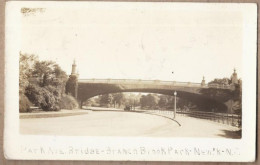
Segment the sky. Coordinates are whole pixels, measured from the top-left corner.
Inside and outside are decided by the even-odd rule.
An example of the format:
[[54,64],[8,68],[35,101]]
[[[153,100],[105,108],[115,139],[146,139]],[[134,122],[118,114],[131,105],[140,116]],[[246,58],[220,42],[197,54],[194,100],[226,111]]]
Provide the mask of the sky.
[[83,5],[70,7],[67,5],[59,7],[53,6],[46,7],[43,12],[37,12],[21,16],[22,18],[21,39],[22,37],[21,50],[22,53],[34,54],[39,56],[40,60],[52,60],[58,63],[64,71],[65,70],[70,75],[72,62],[75,58],[80,79],[87,79],[91,78],[102,79],[129,79],[160,80],[190,82],[201,82],[204,75],[207,83],[215,78],[230,77],[235,67],[239,78],[241,78],[242,73],[243,37],[243,16],[239,10],[231,10],[222,6],[214,8],[211,6],[180,7],[172,3],[167,3],[154,5],[150,3],[130,3],[125,4],[114,3],[106,5],[108,3],[86,3]]

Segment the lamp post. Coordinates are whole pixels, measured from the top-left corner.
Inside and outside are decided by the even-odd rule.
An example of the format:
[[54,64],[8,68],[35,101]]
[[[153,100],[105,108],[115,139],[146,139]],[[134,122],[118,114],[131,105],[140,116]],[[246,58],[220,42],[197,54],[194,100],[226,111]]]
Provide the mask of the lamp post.
[[135,98],[134,100],[134,112],[135,110]]
[[174,120],[176,117],[176,100],[177,92],[175,90],[174,94],[174,98],[175,96],[174,101],[175,99],[174,104]]

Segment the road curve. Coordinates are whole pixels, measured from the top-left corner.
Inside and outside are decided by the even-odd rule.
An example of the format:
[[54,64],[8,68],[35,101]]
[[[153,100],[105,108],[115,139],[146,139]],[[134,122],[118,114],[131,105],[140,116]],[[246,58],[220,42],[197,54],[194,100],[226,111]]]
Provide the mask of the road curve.
[[20,119],[20,133],[24,134],[45,135],[54,135],[77,136],[123,136],[156,137],[212,137],[235,138],[240,137],[235,133],[239,130],[237,128],[228,126],[210,121],[181,116],[177,116],[177,120],[181,125],[181,126],[176,122],[168,118],[156,115],[141,113],[118,111],[89,111],[88,113],[75,116],[71,116],[48,118],[30,118]]

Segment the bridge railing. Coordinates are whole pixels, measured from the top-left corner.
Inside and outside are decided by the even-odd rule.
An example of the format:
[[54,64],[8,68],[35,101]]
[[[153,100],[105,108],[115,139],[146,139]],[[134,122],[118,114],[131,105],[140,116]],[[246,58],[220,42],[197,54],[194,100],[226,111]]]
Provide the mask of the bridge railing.
[[231,89],[232,87],[231,85],[227,85],[211,84],[207,84],[203,85],[200,83],[185,82],[171,81],[152,80],[131,79],[79,79],[79,82],[82,83],[95,83],[114,84],[140,84],[147,85],[145,84],[154,85],[163,85],[174,86],[185,87],[189,87],[208,88],[216,88],[227,89]]
[[179,86],[183,86],[200,87],[204,87],[199,83],[185,82],[169,81],[153,80],[149,80],[131,79],[80,79],[79,82],[84,83],[97,83],[114,84],[148,84],[155,85],[159,84],[162,85]]
[[205,112],[200,111],[177,111],[177,114],[185,116],[193,117],[197,118],[210,120],[216,122],[233,126],[240,127],[241,127],[241,115],[232,114],[224,113]]

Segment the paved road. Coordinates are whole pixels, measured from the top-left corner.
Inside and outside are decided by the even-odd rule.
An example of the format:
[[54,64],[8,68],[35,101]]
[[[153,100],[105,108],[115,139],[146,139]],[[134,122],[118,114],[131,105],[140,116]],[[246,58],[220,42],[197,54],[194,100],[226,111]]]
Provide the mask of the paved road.
[[211,121],[181,116],[177,116],[177,120],[181,125],[171,119],[153,114],[118,111],[86,111],[89,113],[78,115],[61,117],[43,118],[30,118],[20,119],[20,132],[23,134],[66,135],[81,136],[127,136],[172,137],[214,137],[237,138],[239,137],[235,131],[239,131],[237,128],[217,123]]

